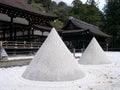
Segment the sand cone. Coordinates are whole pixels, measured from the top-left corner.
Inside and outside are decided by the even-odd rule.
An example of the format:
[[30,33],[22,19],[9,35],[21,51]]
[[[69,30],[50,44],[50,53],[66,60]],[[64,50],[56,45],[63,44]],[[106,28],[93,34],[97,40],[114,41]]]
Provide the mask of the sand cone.
[[93,65],[106,64],[110,64],[111,62],[110,61],[103,50],[100,46],[95,38],[93,38],[90,43],[86,49],[83,53],[81,58],[80,58],[78,62],[81,64],[85,64],[88,65],[86,64]]
[[23,74],[23,78],[36,81],[69,81],[79,79],[83,77],[84,77],[84,73],[80,70],[79,65],[76,61],[71,53],[65,45],[60,37],[54,28],[53,28],[49,35],[41,47],[38,51],[28,67],[27,68]]
[[7,60],[8,56],[5,50],[2,45],[2,41],[0,41],[0,60]]

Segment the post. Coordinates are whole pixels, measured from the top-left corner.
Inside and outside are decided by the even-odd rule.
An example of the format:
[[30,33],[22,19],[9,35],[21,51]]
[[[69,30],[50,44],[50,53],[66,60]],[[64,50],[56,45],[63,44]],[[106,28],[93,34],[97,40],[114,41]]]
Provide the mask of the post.
[[2,41],[0,41],[0,60],[2,60]]
[[31,42],[31,47],[29,48],[33,48],[33,44]]
[[14,48],[18,48],[18,45],[16,40]]
[[34,28],[32,28],[32,40],[34,37]]
[[82,40],[83,42],[83,52],[85,49],[85,45],[84,40]]
[[109,44],[107,42],[106,44],[106,51],[108,51],[108,48]]
[[24,41],[24,49],[26,46],[26,41]]
[[31,36],[32,24],[32,20],[29,20],[29,26],[27,34],[28,34],[28,40],[30,43],[30,36],[31,38],[30,34]]
[[73,48],[73,55],[75,58],[75,48]]

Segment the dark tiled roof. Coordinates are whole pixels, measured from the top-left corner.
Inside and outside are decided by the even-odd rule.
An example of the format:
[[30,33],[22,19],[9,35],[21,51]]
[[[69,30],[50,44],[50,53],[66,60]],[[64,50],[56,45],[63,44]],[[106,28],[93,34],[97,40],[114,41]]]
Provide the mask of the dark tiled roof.
[[[105,37],[111,37],[111,36],[103,32],[99,29],[100,28],[96,26],[88,23],[81,20],[75,19],[77,18],[70,17],[68,22],[66,26],[63,27],[63,34],[64,32],[69,33],[74,33],[74,28],[73,31],[69,30],[72,32],[66,32],[65,29],[66,29],[68,24],[71,23],[78,28],[79,28],[78,32],[81,32],[81,30],[84,31],[88,30],[90,32],[96,35],[102,36]],[[68,30],[67,29],[67,31],[68,31]],[[76,30],[75,31],[76,33]]]
[[27,0],[0,0],[0,4],[2,4],[10,6],[14,8],[17,8],[22,10],[29,11],[29,12],[38,14],[42,16],[56,17],[58,16],[51,14],[50,14],[40,11],[37,9],[32,7],[31,5],[27,4]]
[[80,28],[86,29],[97,30],[100,28],[96,26],[88,23],[81,20],[76,19],[76,18],[71,17],[68,19],[72,21],[71,22],[75,25]]
[[63,34],[68,33],[77,33],[85,31],[88,31],[83,29],[81,30],[70,30],[62,31]]
[[102,36],[105,37],[111,37],[111,36],[105,33],[100,30],[92,30],[90,29],[89,31],[96,35]]
[[[50,32],[53,27],[51,26],[50,28],[50,26],[38,25],[34,25],[34,28],[38,28],[37,29],[42,31],[46,31]],[[56,29],[58,33],[62,33],[62,30],[60,30]]]

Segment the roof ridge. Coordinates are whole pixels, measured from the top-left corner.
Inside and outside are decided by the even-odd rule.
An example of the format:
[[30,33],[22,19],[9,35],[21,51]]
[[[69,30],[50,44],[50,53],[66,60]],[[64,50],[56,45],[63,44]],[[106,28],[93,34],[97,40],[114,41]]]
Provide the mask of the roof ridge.
[[73,17],[69,17],[69,20],[73,20],[77,22],[77,23],[81,23],[85,24],[89,26],[92,26],[98,29],[99,29],[99,27],[88,23],[81,20],[77,19]]

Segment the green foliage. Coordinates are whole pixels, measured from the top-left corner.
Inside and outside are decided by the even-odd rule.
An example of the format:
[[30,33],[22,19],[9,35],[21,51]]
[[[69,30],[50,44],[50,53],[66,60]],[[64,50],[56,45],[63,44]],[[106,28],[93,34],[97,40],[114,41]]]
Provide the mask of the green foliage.
[[40,11],[44,11],[44,8],[42,4],[33,2],[31,3],[32,7],[38,8]]
[[113,40],[112,44],[113,42],[112,47],[115,48],[120,48],[120,0],[108,0],[107,3],[107,5],[106,5],[104,13],[105,13],[105,26],[104,27],[106,32],[107,32],[113,36]]
[[99,3],[99,0],[98,1],[98,2],[95,2],[95,0],[87,0],[87,2],[86,2],[88,5],[97,6]]
[[48,12],[50,10],[51,0],[33,0],[37,3],[41,3],[43,6],[44,8],[45,6],[45,11]]
[[40,0],[34,0],[35,3],[41,3]]
[[50,10],[48,11],[54,12],[54,11],[57,7],[57,3],[54,1],[52,1],[50,5]]
[[72,4],[74,8],[79,8],[82,4],[83,3],[79,0],[73,0]]
[[61,21],[57,19],[58,20],[56,20],[53,22],[51,22],[52,26],[59,30],[63,27],[63,22],[61,22]]
[[30,4],[32,3],[32,0],[27,0],[27,3]]
[[102,26],[102,22],[103,24],[102,19],[103,15],[101,11],[99,10],[95,1],[93,0],[87,0],[87,3],[86,4],[82,4],[82,2],[78,0],[75,0],[72,2],[73,6],[71,12],[71,14],[72,16],[87,22],[98,26]]
[[31,4],[31,6],[40,10],[40,11],[44,11],[44,8],[42,4],[40,3],[36,3],[36,1],[34,0],[27,0],[28,4]]
[[40,9],[40,10],[44,10],[43,9],[47,12],[49,12],[51,6],[51,2],[53,1],[50,0],[28,0],[28,4],[32,4],[33,7],[36,7]]
[[64,23],[68,20],[70,9],[70,7],[66,5],[67,4],[63,2],[59,2],[55,10],[54,9],[54,13],[58,16],[59,16],[59,20],[63,22]]

